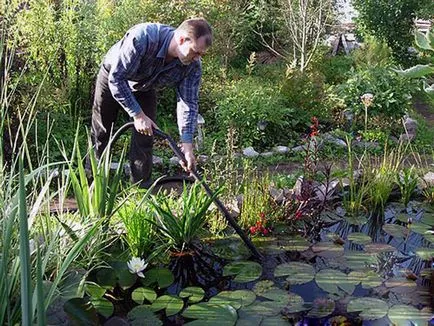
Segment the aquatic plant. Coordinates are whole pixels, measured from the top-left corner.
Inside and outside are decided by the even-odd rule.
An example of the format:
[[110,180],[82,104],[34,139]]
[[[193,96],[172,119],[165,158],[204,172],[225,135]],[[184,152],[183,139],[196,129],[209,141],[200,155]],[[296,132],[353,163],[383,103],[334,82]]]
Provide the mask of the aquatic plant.
[[182,252],[188,249],[192,249],[193,241],[198,239],[203,227],[207,221],[207,210],[212,203],[215,197],[219,194],[220,190],[216,192],[212,198],[208,197],[202,189],[200,183],[194,183],[189,190],[185,184],[181,197],[175,200],[169,196],[160,194],[152,197],[149,203],[153,209],[156,217],[156,221],[147,220],[156,227],[162,237],[162,242],[170,249],[178,252]]
[[411,168],[404,168],[396,177],[396,182],[398,185],[400,189],[401,195],[401,200],[405,206],[407,206],[410,200],[410,199],[416,188],[418,183],[418,177],[417,173],[414,168],[414,166],[409,167]]

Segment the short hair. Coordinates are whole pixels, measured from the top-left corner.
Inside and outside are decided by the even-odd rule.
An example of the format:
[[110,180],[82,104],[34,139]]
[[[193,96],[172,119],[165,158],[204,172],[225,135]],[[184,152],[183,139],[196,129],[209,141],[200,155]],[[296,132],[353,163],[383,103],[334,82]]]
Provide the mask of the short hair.
[[205,37],[205,42],[208,47],[212,45],[212,29],[209,23],[203,18],[194,18],[183,21],[178,27],[177,30],[185,31],[187,33],[187,37],[191,38],[195,40],[201,37]]

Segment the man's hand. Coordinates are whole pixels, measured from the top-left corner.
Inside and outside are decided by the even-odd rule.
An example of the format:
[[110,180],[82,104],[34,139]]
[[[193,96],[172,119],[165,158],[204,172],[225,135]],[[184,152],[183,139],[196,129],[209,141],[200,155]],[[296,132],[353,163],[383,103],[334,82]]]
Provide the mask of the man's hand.
[[180,163],[184,170],[188,172],[191,172],[194,167],[195,169],[196,163],[195,157],[193,153],[193,148],[192,143],[182,143],[182,151],[184,154],[185,158],[187,162],[187,165],[185,165],[183,161],[180,161]]
[[153,134],[153,128],[158,129],[159,129],[157,125],[147,116],[142,112],[141,111],[138,115],[134,116],[134,126],[137,131],[138,132],[145,135],[150,136],[154,135]]

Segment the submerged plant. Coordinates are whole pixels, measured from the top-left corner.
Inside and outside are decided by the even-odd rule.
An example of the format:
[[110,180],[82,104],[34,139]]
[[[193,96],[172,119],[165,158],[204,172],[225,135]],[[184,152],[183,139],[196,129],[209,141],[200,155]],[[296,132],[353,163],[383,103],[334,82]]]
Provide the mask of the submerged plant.
[[193,249],[193,241],[197,239],[207,221],[207,210],[219,192],[218,190],[211,199],[202,189],[200,183],[194,183],[189,190],[185,184],[181,197],[176,200],[164,194],[160,194],[153,197],[149,202],[155,213],[156,222],[149,220],[158,230],[162,237],[162,242],[171,250],[179,252],[185,251],[189,249]]

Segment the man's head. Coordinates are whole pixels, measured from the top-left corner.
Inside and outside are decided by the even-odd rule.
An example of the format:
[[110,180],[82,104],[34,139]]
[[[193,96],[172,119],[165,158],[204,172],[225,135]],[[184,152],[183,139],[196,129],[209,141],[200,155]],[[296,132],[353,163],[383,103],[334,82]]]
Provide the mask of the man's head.
[[187,65],[194,61],[199,60],[201,56],[203,56],[208,48],[212,45],[212,29],[208,22],[202,18],[192,18],[184,21],[175,31],[175,39],[177,46],[177,56],[183,65]]

